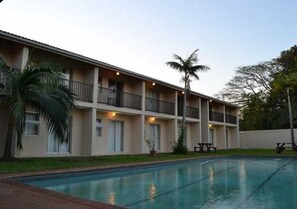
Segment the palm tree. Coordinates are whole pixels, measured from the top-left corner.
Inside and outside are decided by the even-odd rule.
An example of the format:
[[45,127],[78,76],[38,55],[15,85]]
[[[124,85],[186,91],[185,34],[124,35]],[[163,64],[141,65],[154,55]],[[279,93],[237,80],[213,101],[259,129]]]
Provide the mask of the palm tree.
[[35,65],[27,65],[22,72],[15,72],[14,69],[7,66],[2,58],[0,56],[0,107],[8,109],[8,122],[4,154],[3,158],[11,158],[11,152],[13,137],[13,131],[16,130],[17,144],[18,149],[22,149],[22,135],[24,130],[25,122],[26,108],[31,108],[43,116],[50,130],[53,134],[61,143],[68,140],[65,136],[67,132],[70,112],[74,106],[74,95],[68,87],[62,84],[62,75],[59,69],[58,65],[48,62]]
[[182,122],[181,134],[183,136],[178,139],[183,141],[179,142],[182,145],[184,140],[185,142],[185,134],[183,134],[185,129],[186,106],[186,102],[187,98],[190,88],[190,82],[191,82],[190,78],[193,78],[199,80],[197,73],[199,70],[199,72],[203,72],[209,70],[209,67],[202,65],[198,65],[198,57],[197,53],[198,49],[196,49],[193,53],[189,54],[191,55],[185,59],[183,59],[179,56],[175,54],[173,54],[173,58],[177,61],[172,61],[166,62],[167,65],[172,68],[182,73],[183,73],[183,75],[182,79],[184,82],[184,92],[183,105]]

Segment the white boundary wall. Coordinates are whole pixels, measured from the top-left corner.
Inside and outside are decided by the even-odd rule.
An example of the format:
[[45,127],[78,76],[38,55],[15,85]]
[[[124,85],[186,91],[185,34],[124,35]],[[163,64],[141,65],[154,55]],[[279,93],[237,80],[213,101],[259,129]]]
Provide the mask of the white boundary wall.
[[[240,148],[275,148],[277,142],[291,142],[291,140],[290,129],[280,129],[278,130],[270,130],[250,131],[244,131],[240,132]],[[295,141],[296,143],[297,141],[297,129],[294,129]]]

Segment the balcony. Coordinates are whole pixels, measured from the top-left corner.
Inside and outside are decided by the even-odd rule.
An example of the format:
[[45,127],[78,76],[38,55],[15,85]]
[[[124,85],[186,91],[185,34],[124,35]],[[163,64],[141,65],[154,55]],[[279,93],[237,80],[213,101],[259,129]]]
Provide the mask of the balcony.
[[148,111],[159,113],[161,113],[173,115],[175,114],[175,104],[171,102],[164,101],[157,99],[146,97],[146,99],[145,110]]
[[209,120],[211,121],[224,122],[224,114],[222,113],[210,111],[209,114]]
[[[192,106],[187,106],[186,109],[186,117],[194,118],[199,119],[199,108],[191,107]],[[183,112],[183,108],[182,106],[178,106],[178,116],[182,116]]]
[[226,114],[225,117],[225,119],[226,123],[235,124],[237,124],[237,117],[235,116]]
[[[74,98],[77,100],[83,101],[86,102],[92,102],[93,100],[93,85],[83,83],[75,81],[65,79],[61,79],[60,84],[61,84],[71,89],[71,90],[74,94]],[[2,71],[0,71],[0,95],[7,94],[8,89],[4,90],[4,88],[6,81],[6,74]],[[20,70],[18,69],[13,69],[13,73],[20,73]],[[45,77],[44,82],[48,81],[47,80]]]
[[93,85],[83,83],[71,80],[63,79],[62,78],[62,83],[64,86],[69,87],[75,96],[73,97],[77,100],[83,101],[86,102],[92,102],[93,100]]
[[100,87],[98,89],[98,93],[97,102],[102,104],[106,104],[111,106],[120,107],[130,108],[132,109],[141,110],[141,103],[142,97],[138,95],[136,95],[129,93],[119,91],[112,89]]

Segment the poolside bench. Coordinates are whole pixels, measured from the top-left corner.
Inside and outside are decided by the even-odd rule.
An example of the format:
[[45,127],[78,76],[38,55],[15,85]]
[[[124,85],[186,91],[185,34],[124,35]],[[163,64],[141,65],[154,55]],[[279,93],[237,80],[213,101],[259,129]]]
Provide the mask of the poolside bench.
[[276,151],[279,155],[280,154],[287,148],[292,148],[292,151],[297,151],[297,145],[294,143],[284,142],[286,143],[282,142],[280,142],[276,143],[277,147],[276,145]]

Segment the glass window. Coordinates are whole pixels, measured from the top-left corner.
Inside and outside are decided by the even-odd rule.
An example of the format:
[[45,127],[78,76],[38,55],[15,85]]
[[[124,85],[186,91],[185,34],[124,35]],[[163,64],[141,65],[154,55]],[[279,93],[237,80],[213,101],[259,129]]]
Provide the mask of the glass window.
[[97,137],[101,137],[102,135],[102,126],[103,128],[102,120],[100,119],[96,119],[96,129]]
[[25,118],[25,124],[24,131],[24,135],[38,135],[38,131],[40,122],[39,119],[39,114],[37,113],[26,113]]

